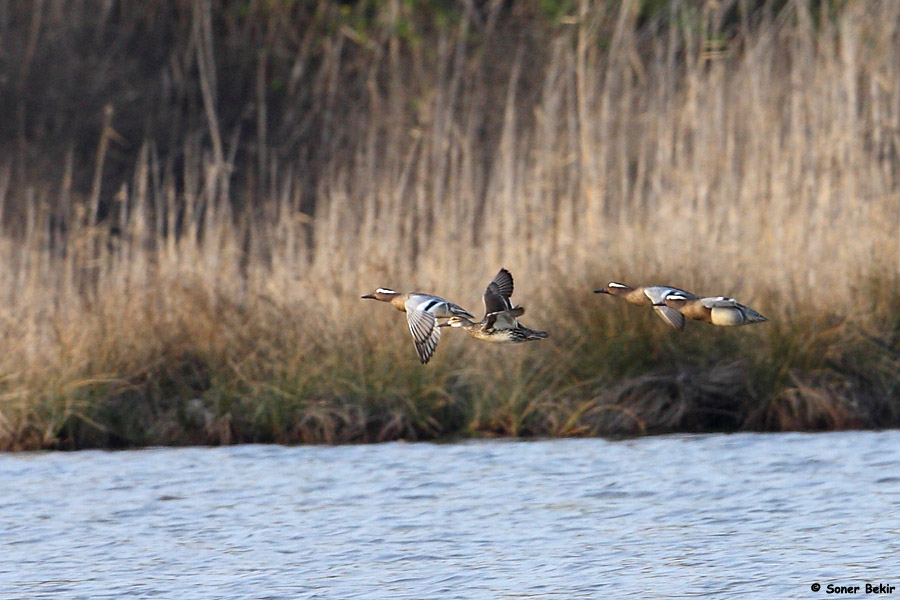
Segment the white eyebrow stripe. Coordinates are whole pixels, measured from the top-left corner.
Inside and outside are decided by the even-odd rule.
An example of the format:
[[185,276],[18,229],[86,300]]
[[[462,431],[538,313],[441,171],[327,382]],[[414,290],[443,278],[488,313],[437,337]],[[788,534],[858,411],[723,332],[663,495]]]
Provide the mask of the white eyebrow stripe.
[[381,293],[398,293],[393,290],[385,288],[377,288],[376,292]]
[[629,286],[627,286],[623,284],[615,282],[610,282],[607,287],[623,288],[625,288]]

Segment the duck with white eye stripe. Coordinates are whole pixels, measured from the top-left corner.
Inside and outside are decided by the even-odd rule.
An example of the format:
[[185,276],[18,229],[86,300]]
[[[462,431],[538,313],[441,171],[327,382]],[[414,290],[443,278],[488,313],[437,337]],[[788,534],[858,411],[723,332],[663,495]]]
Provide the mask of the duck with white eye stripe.
[[633,288],[622,283],[610,282],[606,287],[594,290],[595,293],[606,294],[621,297],[631,304],[643,306],[651,306],[658,315],[668,324],[682,332],[685,327],[685,316],[675,307],[666,305],[665,298],[672,293],[689,300],[697,299],[699,296],[678,288],[667,286],[644,286]]
[[366,299],[372,299],[388,303],[398,310],[406,313],[409,328],[413,338],[417,354],[422,364],[427,364],[431,358],[440,339],[441,331],[436,325],[438,319],[443,319],[459,316],[474,318],[474,315],[458,305],[440,297],[419,292],[410,292],[402,293],[386,288],[378,288],[373,292],[360,297]]

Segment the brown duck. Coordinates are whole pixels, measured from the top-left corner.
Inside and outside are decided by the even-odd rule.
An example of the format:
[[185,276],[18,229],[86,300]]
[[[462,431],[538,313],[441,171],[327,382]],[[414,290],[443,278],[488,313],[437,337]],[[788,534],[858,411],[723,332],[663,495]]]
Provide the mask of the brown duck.
[[412,335],[417,353],[422,364],[427,364],[431,358],[440,339],[441,331],[436,325],[438,319],[457,317],[466,317],[475,318],[472,314],[460,306],[443,298],[419,292],[412,292],[402,293],[386,288],[378,288],[373,292],[360,297],[367,299],[373,299],[388,303],[398,310],[406,313],[409,328]]
[[482,320],[475,322],[463,315],[454,315],[438,327],[461,327],[472,337],[483,341],[499,343],[516,343],[549,338],[548,332],[533,330],[519,324],[517,318],[524,314],[524,306],[514,307],[510,299],[514,288],[513,278],[507,269],[502,268],[488,285],[483,295],[485,314]]
[[686,298],[695,299],[700,297],[684,290],[668,286],[645,286],[634,288],[621,283],[610,282],[606,287],[594,290],[594,292],[621,297],[631,304],[642,306],[652,306],[655,312],[667,323],[678,330],[683,331],[685,327],[685,316],[678,310],[665,304],[664,299],[670,294],[678,294]]

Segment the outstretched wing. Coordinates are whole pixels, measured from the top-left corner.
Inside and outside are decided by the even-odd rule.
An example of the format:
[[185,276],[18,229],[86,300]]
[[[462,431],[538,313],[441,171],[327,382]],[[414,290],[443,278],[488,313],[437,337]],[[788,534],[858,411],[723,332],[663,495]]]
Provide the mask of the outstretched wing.
[[683,331],[685,327],[685,316],[679,311],[673,308],[663,305],[654,305],[653,308],[656,313],[667,323],[680,331]]
[[685,327],[685,317],[681,312],[664,304],[666,297],[674,294],[683,297],[688,300],[697,298],[697,296],[689,292],[676,288],[665,286],[652,286],[644,288],[644,295],[650,299],[654,310],[665,322],[680,331],[683,331]]
[[510,298],[514,289],[514,284],[512,276],[505,268],[501,269],[494,278],[488,285],[484,293],[483,299],[485,308],[485,315],[510,310],[513,308]]
[[698,299],[698,296],[690,292],[676,288],[665,286],[649,286],[644,288],[644,295],[651,300],[652,305],[660,305],[664,303],[666,296],[671,295],[676,295],[683,296],[685,299],[690,300]]
[[415,309],[406,311],[409,328],[415,343],[416,350],[422,364],[427,364],[432,356],[440,339],[441,333],[440,328],[436,327],[436,318],[432,313],[422,310]]

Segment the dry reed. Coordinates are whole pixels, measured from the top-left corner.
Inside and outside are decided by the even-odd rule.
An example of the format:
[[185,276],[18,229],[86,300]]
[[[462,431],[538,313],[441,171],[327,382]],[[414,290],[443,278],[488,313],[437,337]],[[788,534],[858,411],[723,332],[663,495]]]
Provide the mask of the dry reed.
[[[228,17],[203,2],[176,6],[178,30],[194,42],[164,66],[173,85],[195,90],[195,120],[166,144],[147,138],[127,170],[104,168],[120,140],[119,110],[105,114],[87,179],[70,143],[59,168],[17,152],[0,159],[0,324],[6,349],[0,358],[0,448],[259,442],[351,442],[467,435],[625,435],[671,431],[891,427],[898,424],[900,213],[898,170],[900,136],[900,5],[893,2],[824,3],[815,12],[805,3],[677,3],[651,9],[635,2],[576,4],[531,26],[532,10],[494,1],[448,14],[394,0],[340,9],[328,2],[307,3],[299,30],[289,26],[290,5],[249,6],[250,16]],[[552,332],[550,340],[521,347],[489,347],[448,331],[429,366],[419,366],[401,315],[358,298],[378,285],[435,292],[477,310],[484,285],[501,265],[517,276],[514,300],[528,306],[526,324]],[[651,313],[590,294],[609,280],[667,283],[709,295],[733,295],[771,318],[771,323],[730,331],[692,323],[684,336],[666,329]],[[215,46],[254,40],[249,22],[268,22],[269,45],[253,56],[250,92],[237,109]],[[32,147],[26,114],[16,135],[20,147]],[[148,2],[137,20],[172,8]],[[77,2],[33,14],[85,11]]]

